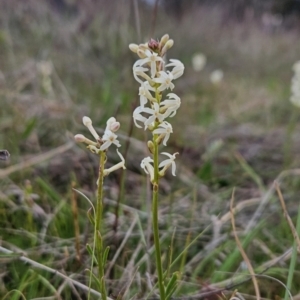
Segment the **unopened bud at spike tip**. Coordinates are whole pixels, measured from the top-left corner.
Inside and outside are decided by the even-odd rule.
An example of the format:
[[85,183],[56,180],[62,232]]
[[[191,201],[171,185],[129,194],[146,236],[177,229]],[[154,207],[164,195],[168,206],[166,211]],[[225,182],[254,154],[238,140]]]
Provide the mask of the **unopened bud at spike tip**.
[[82,120],[84,125],[86,126],[90,126],[92,123],[92,121],[89,117],[85,116],[84,116]]
[[161,55],[164,56],[167,51],[174,45],[174,41],[171,39],[166,42],[168,43],[166,43],[161,51]]
[[140,47],[136,44],[132,43],[133,44],[129,44],[129,48],[132,52],[137,53],[137,52],[139,48]]
[[149,42],[148,43],[148,47],[155,52],[157,52],[159,48],[159,42],[151,38]]

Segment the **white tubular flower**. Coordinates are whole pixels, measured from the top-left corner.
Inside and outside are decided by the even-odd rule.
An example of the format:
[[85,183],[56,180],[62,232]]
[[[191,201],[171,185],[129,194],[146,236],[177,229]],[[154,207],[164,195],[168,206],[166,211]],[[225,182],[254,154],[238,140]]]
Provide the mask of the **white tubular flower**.
[[136,66],[136,64],[134,64],[133,69],[133,73],[135,80],[141,84],[145,82],[138,77],[139,76],[150,82],[151,82],[151,78],[144,72],[146,72],[150,69],[139,66]]
[[158,78],[154,78],[153,81],[160,84],[159,88],[158,86],[158,91],[164,91],[165,89],[169,89],[174,90],[172,89],[176,86],[172,83],[172,81],[174,78],[172,73],[168,71],[167,73],[164,71],[160,71],[159,74],[160,75]]
[[143,159],[140,166],[141,166],[141,167],[145,172],[145,173],[150,175],[150,177],[151,183],[154,179],[154,167],[150,164],[153,163],[153,159],[149,158],[151,157],[147,157]]
[[117,139],[117,135],[112,132],[113,131],[107,130],[104,134],[102,138],[102,139],[104,142],[100,149],[102,151],[106,150],[111,144],[115,144],[118,148],[119,147],[121,146],[118,140]]
[[161,111],[164,112],[165,118],[175,116],[176,114],[177,109],[179,108],[181,104],[181,100],[180,99],[177,95],[173,93],[166,94],[169,99],[164,100],[160,103]]
[[162,152],[161,154],[163,154],[169,157],[170,158],[163,161],[159,164],[159,168],[164,168],[159,172],[160,176],[164,176],[167,169],[171,166],[172,170],[172,175],[175,176],[177,175],[175,173],[176,169],[176,165],[174,160],[176,159],[176,155],[180,153],[177,152],[172,155],[166,152]]
[[166,146],[166,142],[167,142],[169,138],[171,133],[173,133],[172,125],[169,123],[165,121],[163,123],[159,124],[159,128],[155,129],[153,132],[153,134],[159,134],[164,135],[163,144],[164,145]]
[[112,172],[121,168],[126,169],[125,164],[125,160],[121,153],[116,148],[117,153],[119,156],[121,160],[122,161],[117,164],[111,167],[112,168],[105,169],[103,175],[106,176],[110,174]]
[[173,79],[176,79],[183,75],[184,71],[184,67],[183,63],[176,59],[170,59],[171,63],[167,64],[166,67],[172,67],[173,65],[173,68],[171,72],[173,76]]
[[144,125],[147,120],[148,119],[140,114],[144,111],[144,108],[140,106],[138,107],[134,110],[133,115],[134,122],[136,126],[136,127],[141,128],[143,127],[141,126],[136,122],[138,121],[142,122]]
[[154,102],[153,105],[154,109],[148,108],[147,107],[143,109],[143,112],[147,113],[151,115],[144,123],[145,127],[146,130],[147,126],[151,125],[156,119],[160,122],[162,122],[163,121],[165,117],[163,113],[162,115],[160,112],[160,107],[158,103],[156,102]]
[[97,143],[92,141],[84,136],[85,135],[79,134],[78,134],[74,136],[75,141],[78,142],[85,143],[89,145],[97,146]]
[[109,131],[114,132],[116,132],[120,127],[120,123],[116,121],[117,120],[113,117],[112,117],[108,119],[107,124],[105,131],[105,132],[109,130]]
[[157,100],[151,95],[150,90],[153,91],[155,91],[156,90],[152,87],[150,85],[148,81],[142,83],[140,89],[139,87],[140,103],[141,107],[144,107],[146,103],[147,105],[148,100],[152,101],[153,102]]
[[99,136],[92,125],[92,121],[89,117],[85,116],[83,118],[83,123],[89,130],[93,136],[96,140],[97,142],[100,138]]
[[137,66],[142,66],[148,63],[150,66],[151,72],[151,76],[152,78],[155,77],[157,70],[156,62],[160,62],[164,60],[156,53],[149,50],[145,50],[145,52],[146,58],[138,60],[135,64]]

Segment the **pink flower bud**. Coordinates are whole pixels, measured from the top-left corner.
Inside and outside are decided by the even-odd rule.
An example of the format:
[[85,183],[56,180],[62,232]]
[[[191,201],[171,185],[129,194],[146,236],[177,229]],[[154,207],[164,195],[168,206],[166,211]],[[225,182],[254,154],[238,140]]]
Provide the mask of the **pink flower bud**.
[[118,122],[112,122],[114,123],[110,124],[110,129],[112,132],[116,132],[120,127],[120,123]]
[[86,137],[85,139],[84,135],[80,134],[78,134],[74,136],[75,141],[78,142],[85,142]]

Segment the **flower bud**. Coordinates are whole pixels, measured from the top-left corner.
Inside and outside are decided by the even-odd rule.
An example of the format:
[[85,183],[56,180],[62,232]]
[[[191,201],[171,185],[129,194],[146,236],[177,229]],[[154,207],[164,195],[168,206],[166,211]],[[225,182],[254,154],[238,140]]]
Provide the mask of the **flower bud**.
[[151,154],[154,154],[155,150],[154,152],[154,146],[153,142],[149,140],[147,143],[148,148]]
[[112,132],[116,132],[120,127],[120,123],[118,122],[114,122],[110,125],[110,129]]
[[74,136],[75,141],[78,142],[85,142],[86,137],[85,139],[84,135],[80,134],[78,134]]
[[148,43],[148,47],[155,52],[158,52],[159,46],[159,42],[151,38],[149,42]]
[[88,127],[88,126],[92,125],[92,121],[89,117],[85,116],[84,116],[82,120],[84,125]]
[[92,121],[89,117],[85,116],[83,118],[83,123],[89,130],[93,136],[96,140],[97,142],[100,138],[99,136],[92,125]]
[[129,44],[129,48],[132,52],[137,53],[137,52],[139,48],[140,47],[136,44],[132,43],[133,44]]
[[165,56],[164,55],[174,44],[174,40],[170,39],[171,40],[168,40],[166,44],[164,46],[161,52],[161,56]]
[[166,134],[160,134],[158,138],[155,140],[158,145],[160,145],[161,144],[163,139],[164,139],[165,135]]
[[137,51],[137,55],[142,59],[146,57],[145,51],[139,48]]
[[166,43],[169,39],[169,35],[167,34],[166,34],[161,38],[160,43],[160,47],[162,48]]

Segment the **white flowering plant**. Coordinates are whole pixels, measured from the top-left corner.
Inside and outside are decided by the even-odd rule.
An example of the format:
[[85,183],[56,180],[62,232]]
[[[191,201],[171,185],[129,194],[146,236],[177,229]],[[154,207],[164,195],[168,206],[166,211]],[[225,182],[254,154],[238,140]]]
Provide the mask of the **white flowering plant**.
[[[117,138],[116,132],[120,127],[120,123],[113,117],[109,118],[107,122],[106,128],[102,137],[99,136],[92,124],[92,120],[88,117],[84,116],[83,119],[83,123],[89,130],[95,140],[93,141],[80,134],[75,135],[75,141],[87,144],[87,148],[93,153],[99,156],[100,160],[99,169],[99,176],[97,182],[98,189],[97,190],[97,197],[96,206],[94,209],[94,215],[89,217],[94,227],[94,244],[93,249],[88,246],[88,249],[92,257],[92,263],[90,271],[90,286],[91,288],[92,277],[96,282],[101,295],[102,299],[108,299],[106,290],[104,277],[106,260],[108,255],[109,247],[104,248],[101,231],[103,216],[103,183],[104,177],[108,175],[112,172],[121,168],[125,169],[125,160],[118,150],[116,150],[121,160],[119,163],[105,170],[105,164],[107,160],[106,153],[112,145],[119,147],[121,146]],[[94,262],[98,265],[98,277],[92,273]]]
[[[152,39],[147,43],[138,45],[133,43],[129,45],[130,50],[137,54],[139,58],[133,65],[133,76],[140,85],[139,89],[140,105],[133,111],[133,119],[136,126],[145,130],[149,130],[152,134],[152,139],[147,142],[148,148],[151,156],[148,156],[141,161],[141,167],[149,176],[153,187],[152,210],[152,223],[154,239],[156,263],[159,289],[160,293],[160,300],[170,299],[177,286],[178,273],[176,272],[167,280],[162,268],[161,254],[159,237],[158,218],[158,201],[159,179],[165,175],[167,170],[171,168],[172,175],[176,177],[176,166],[175,161],[177,153],[171,154],[167,152],[159,152],[159,145],[167,146],[167,143],[173,131],[173,129],[169,119],[175,116],[181,104],[180,97],[173,92],[174,87],[175,89],[174,81],[184,74],[184,67],[183,63],[176,59],[170,59],[169,62],[165,61],[166,52],[173,46],[174,41],[166,34],[158,41]],[[167,156],[165,160],[159,161],[159,154]]]

